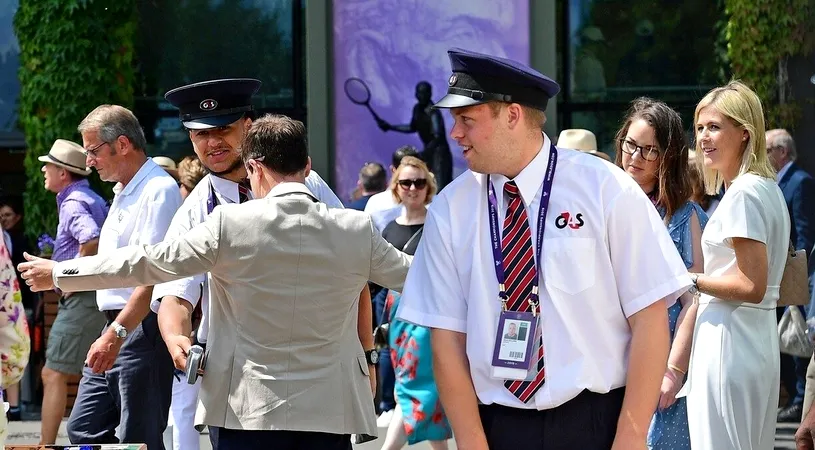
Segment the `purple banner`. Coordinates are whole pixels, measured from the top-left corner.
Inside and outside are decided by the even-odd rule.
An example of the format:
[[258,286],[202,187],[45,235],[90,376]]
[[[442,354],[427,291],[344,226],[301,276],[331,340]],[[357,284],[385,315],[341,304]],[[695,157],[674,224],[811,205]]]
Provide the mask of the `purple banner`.
[[[529,0],[334,0],[333,5],[335,151],[334,156],[336,192],[343,200],[347,200],[356,186],[359,171],[365,162],[380,162],[387,170],[393,152],[400,146],[410,144],[422,152],[424,145],[418,134],[381,130],[374,116],[394,126],[410,124],[416,97],[417,82],[428,81],[432,88],[432,101],[436,101],[445,95],[449,77],[451,73],[447,51],[451,46],[505,57],[529,63]],[[448,112],[444,112],[445,132],[453,157],[453,177],[467,169],[455,142],[448,137],[453,122]]]

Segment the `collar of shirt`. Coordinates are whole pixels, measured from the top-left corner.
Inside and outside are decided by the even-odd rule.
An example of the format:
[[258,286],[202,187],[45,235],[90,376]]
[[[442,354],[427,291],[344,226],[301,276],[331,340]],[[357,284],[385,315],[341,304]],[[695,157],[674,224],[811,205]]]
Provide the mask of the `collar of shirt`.
[[113,191],[116,196],[126,196],[132,194],[143,180],[154,170],[164,170],[149,157],[130,181],[125,185],[118,183],[113,187]]
[[[209,180],[216,192],[226,199],[231,203],[239,203],[239,196],[238,183],[210,174]],[[253,196],[250,190],[249,197],[252,200]]]
[[316,199],[316,197],[305,184],[297,182],[284,182],[278,184],[270,190],[266,197],[270,197],[279,196],[292,193],[300,193],[308,195]]
[[[516,183],[519,189],[521,197],[527,209],[531,208],[531,206],[542,185],[543,177],[540,175],[545,173],[549,158],[550,150],[550,139],[543,133],[543,144],[539,152],[527,166],[513,179]],[[504,184],[510,180],[506,176],[497,174],[491,174],[490,178],[496,193],[499,211],[504,211],[506,203],[505,196],[503,193]]]
[[784,176],[789,170],[793,162],[794,161],[788,161],[778,172],[776,178],[777,180],[781,180]]
[[86,179],[83,179],[73,182],[57,193],[56,198],[58,208],[60,207],[63,201],[67,198],[69,194],[77,190],[84,188],[90,189],[89,181]]

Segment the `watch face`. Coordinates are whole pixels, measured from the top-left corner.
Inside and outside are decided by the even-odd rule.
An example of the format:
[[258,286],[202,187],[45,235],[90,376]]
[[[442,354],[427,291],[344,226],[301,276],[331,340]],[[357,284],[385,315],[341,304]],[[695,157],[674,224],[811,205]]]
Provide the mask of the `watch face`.
[[369,359],[372,364],[374,364],[378,363],[379,357],[379,356],[378,352],[374,351],[371,351],[370,354]]

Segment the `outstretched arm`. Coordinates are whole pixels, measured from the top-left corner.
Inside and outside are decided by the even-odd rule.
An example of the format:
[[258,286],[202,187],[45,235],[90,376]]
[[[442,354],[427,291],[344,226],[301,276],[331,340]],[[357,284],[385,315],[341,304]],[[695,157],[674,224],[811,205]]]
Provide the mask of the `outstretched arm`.
[[392,125],[388,123],[383,121],[379,124],[380,128],[384,131],[395,131],[403,133],[415,133],[417,129],[416,124],[416,120],[417,110],[418,106],[415,106],[413,112],[411,122],[407,124],[396,125]]
[[153,245],[123,247],[109,254],[86,257],[57,263],[32,256],[26,255],[28,262],[20,264],[19,269],[27,283],[36,291],[53,289],[55,285],[66,291],[73,292],[113,288],[148,286],[210,271],[217,259],[219,242],[221,215],[219,207],[207,221],[197,226],[184,236],[176,240],[163,242]]

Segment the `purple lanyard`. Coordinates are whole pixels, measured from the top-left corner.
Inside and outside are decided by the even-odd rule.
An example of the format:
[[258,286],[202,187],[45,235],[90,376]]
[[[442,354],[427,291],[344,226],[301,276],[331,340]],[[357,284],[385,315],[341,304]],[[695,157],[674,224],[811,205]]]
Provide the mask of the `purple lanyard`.
[[216,196],[214,188],[210,178],[209,183],[210,190],[209,195],[207,202],[207,214],[210,215],[213,211],[216,206],[218,206],[219,202]]
[[[538,270],[537,276],[533,281],[533,287],[530,302],[533,308],[539,303],[538,292],[539,281],[542,277],[541,255],[546,217],[553,184],[553,179],[556,167],[558,155],[556,147],[550,143],[550,154],[543,184],[538,217],[536,247],[536,266]],[[506,291],[501,238],[498,226],[498,215],[497,198],[488,174],[487,178],[488,192],[488,207],[491,241],[494,259],[494,265],[499,286],[499,294],[505,310],[508,297]]]

